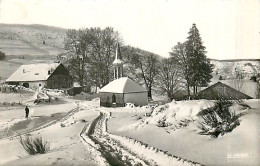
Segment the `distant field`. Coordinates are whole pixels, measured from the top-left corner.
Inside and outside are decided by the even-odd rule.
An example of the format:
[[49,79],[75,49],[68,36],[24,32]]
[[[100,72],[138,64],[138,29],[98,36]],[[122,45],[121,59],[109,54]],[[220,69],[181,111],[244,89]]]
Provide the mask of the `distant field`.
[[21,64],[13,63],[4,61],[0,61],[0,82],[1,82],[6,79],[15,71],[19,68]]
[[54,47],[42,44],[37,44],[19,40],[1,39],[0,40],[0,51],[4,52],[8,57],[9,55],[8,59],[17,58],[29,58],[26,56],[37,58],[43,56],[54,56],[58,55],[61,51]]
[[66,33],[67,29],[60,28],[51,26],[41,25],[32,24],[32,25],[12,24],[0,24],[0,39],[7,39],[25,41],[32,43],[37,43],[41,44],[44,40],[46,43],[46,45],[53,46],[60,48],[62,48],[64,39],[66,37]]

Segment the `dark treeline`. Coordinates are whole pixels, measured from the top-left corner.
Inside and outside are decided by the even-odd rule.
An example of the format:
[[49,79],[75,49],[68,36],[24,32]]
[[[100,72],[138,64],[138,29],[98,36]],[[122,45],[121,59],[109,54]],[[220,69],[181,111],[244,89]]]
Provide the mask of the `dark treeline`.
[[64,44],[66,52],[67,62],[66,64],[72,75],[74,80],[87,87],[96,86],[94,87],[102,88],[112,80],[113,80],[113,67],[112,63],[115,56],[117,42],[121,47],[121,52],[124,63],[124,76],[127,76],[139,83],[145,85],[148,91],[148,97],[152,98],[152,91],[167,95],[171,100],[174,94],[178,89],[186,87],[190,96],[190,87],[192,87],[195,94],[197,91],[197,87],[207,85],[211,77],[212,67],[206,57],[206,52],[197,28],[194,23],[187,39],[184,43],[179,43],[173,47],[169,58],[164,58],[150,52],[129,46],[124,45],[119,33],[112,28],[108,27],[103,29],[99,28],[88,28],[76,30],[71,29],[67,31],[67,36]]

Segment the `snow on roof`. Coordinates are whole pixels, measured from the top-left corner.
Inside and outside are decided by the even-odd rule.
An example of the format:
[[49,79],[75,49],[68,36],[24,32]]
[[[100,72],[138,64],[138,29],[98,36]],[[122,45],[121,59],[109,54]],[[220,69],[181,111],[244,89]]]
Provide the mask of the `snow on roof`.
[[242,92],[251,97],[256,98],[257,94],[256,91],[257,93],[257,83],[253,81],[249,80],[221,80],[221,82],[226,84]]
[[147,90],[142,86],[130,79],[126,77],[122,77],[122,78],[117,79],[111,82],[101,89],[98,91],[101,92],[118,93],[126,93],[143,92],[147,92]]
[[[257,94],[257,83],[251,80],[245,80],[247,79],[239,80],[235,79],[232,79],[228,80],[218,80],[218,81],[223,83],[243,93],[251,97],[256,98]],[[217,81],[215,82],[210,82],[212,83],[208,86],[214,85],[213,84],[217,83]]]
[[[50,64],[35,64],[23,65],[18,68],[6,81],[6,82],[10,82],[27,81],[34,81],[47,80],[51,74],[60,64],[61,63],[52,63]],[[49,73],[50,71],[50,75]]]

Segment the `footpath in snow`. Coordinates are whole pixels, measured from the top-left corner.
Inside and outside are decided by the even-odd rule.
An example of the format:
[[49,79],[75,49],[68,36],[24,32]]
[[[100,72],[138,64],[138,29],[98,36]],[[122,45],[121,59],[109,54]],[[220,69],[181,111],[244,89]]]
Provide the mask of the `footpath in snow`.
[[[110,113],[103,108],[102,110],[97,118],[93,120],[93,122],[89,125],[88,130],[85,131],[85,138],[89,145],[91,145],[97,149],[110,165],[161,165],[165,166],[170,165],[181,165],[179,166],[188,165],[201,165],[198,163],[190,161],[171,155],[170,155],[165,152],[158,149],[132,139],[107,133],[107,129],[106,122],[110,117]],[[86,138],[87,135],[90,139]]]

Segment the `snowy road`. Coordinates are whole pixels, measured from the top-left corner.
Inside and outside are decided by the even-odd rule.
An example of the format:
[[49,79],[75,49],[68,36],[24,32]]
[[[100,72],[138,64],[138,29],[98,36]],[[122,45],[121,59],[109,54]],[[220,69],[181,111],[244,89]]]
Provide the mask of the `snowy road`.
[[100,152],[101,156],[106,159],[106,164],[115,165],[181,165],[179,166],[188,165],[200,165],[200,164],[173,156],[166,153],[155,148],[151,147],[146,144],[139,142],[135,140],[107,133],[107,128],[106,123],[110,116],[110,113],[106,111],[101,111],[99,116],[92,121],[88,126],[88,131],[85,127],[80,135],[86,143],[91,144],[96,150]]
[[46,128],[59,122],[61,122],[67,119],[74,114],[80,110],[77,108],[75,108],[73,109],[64,115],[62,114],[64,116],[57,116],[57,118],[53,117],[52,119],[48,118],[51,120],[46,120],[47,119],[43,116],[36,119],[31,119],[31,122],[29,123],[35,123],[41,119],[41,118],[45,118],[44,121],[45,119],[45,123],[40,124],[42,125],[37,125],[31,126],[28,128],[29,125],[25,125],[25,129],[21,129],[16,131],[17,130],[12,130],[12,128],[15,128],[15,127],[20,124],[15,124],[14,127],[11,127],[11,129],[8,129],[8,133],[6,133],[6,136],[4,136],[0,137],[0,139],[12,139],[16,137],[18,137],[25,134],[31,133],[38,130],[45,128]]
[[80,133],[76,132],[85,146],[86,150],[94,157],[96,162],[100,165],[164,165],[162,166],[173,165],[179,166],[188,165],[201,165],[198,163],[190,161],[168,154],[165,152],[141,142],[137,141],[133,139],[121,136],[111,134],[107,132],[107,122],[111,116],[111,113],[105,108],[101,108],[87,104],[83,109],[76,108],[70,111],[64,116],[58,118],[41,126],[29,129],[19,133],[19,134],[6,137],[11,139],[18,136],[23,134],[32,133],[39,130],[46,129],[46,131],[50,131],[48,129],[52,127],[56,129],[57,127],[60,128],[57,123],[65,122],[71,125],[74,124],[75,120],[80,118],[79,115],[83,116],[89,111],[100,113],[97,117],[89,121],[83,128]]

